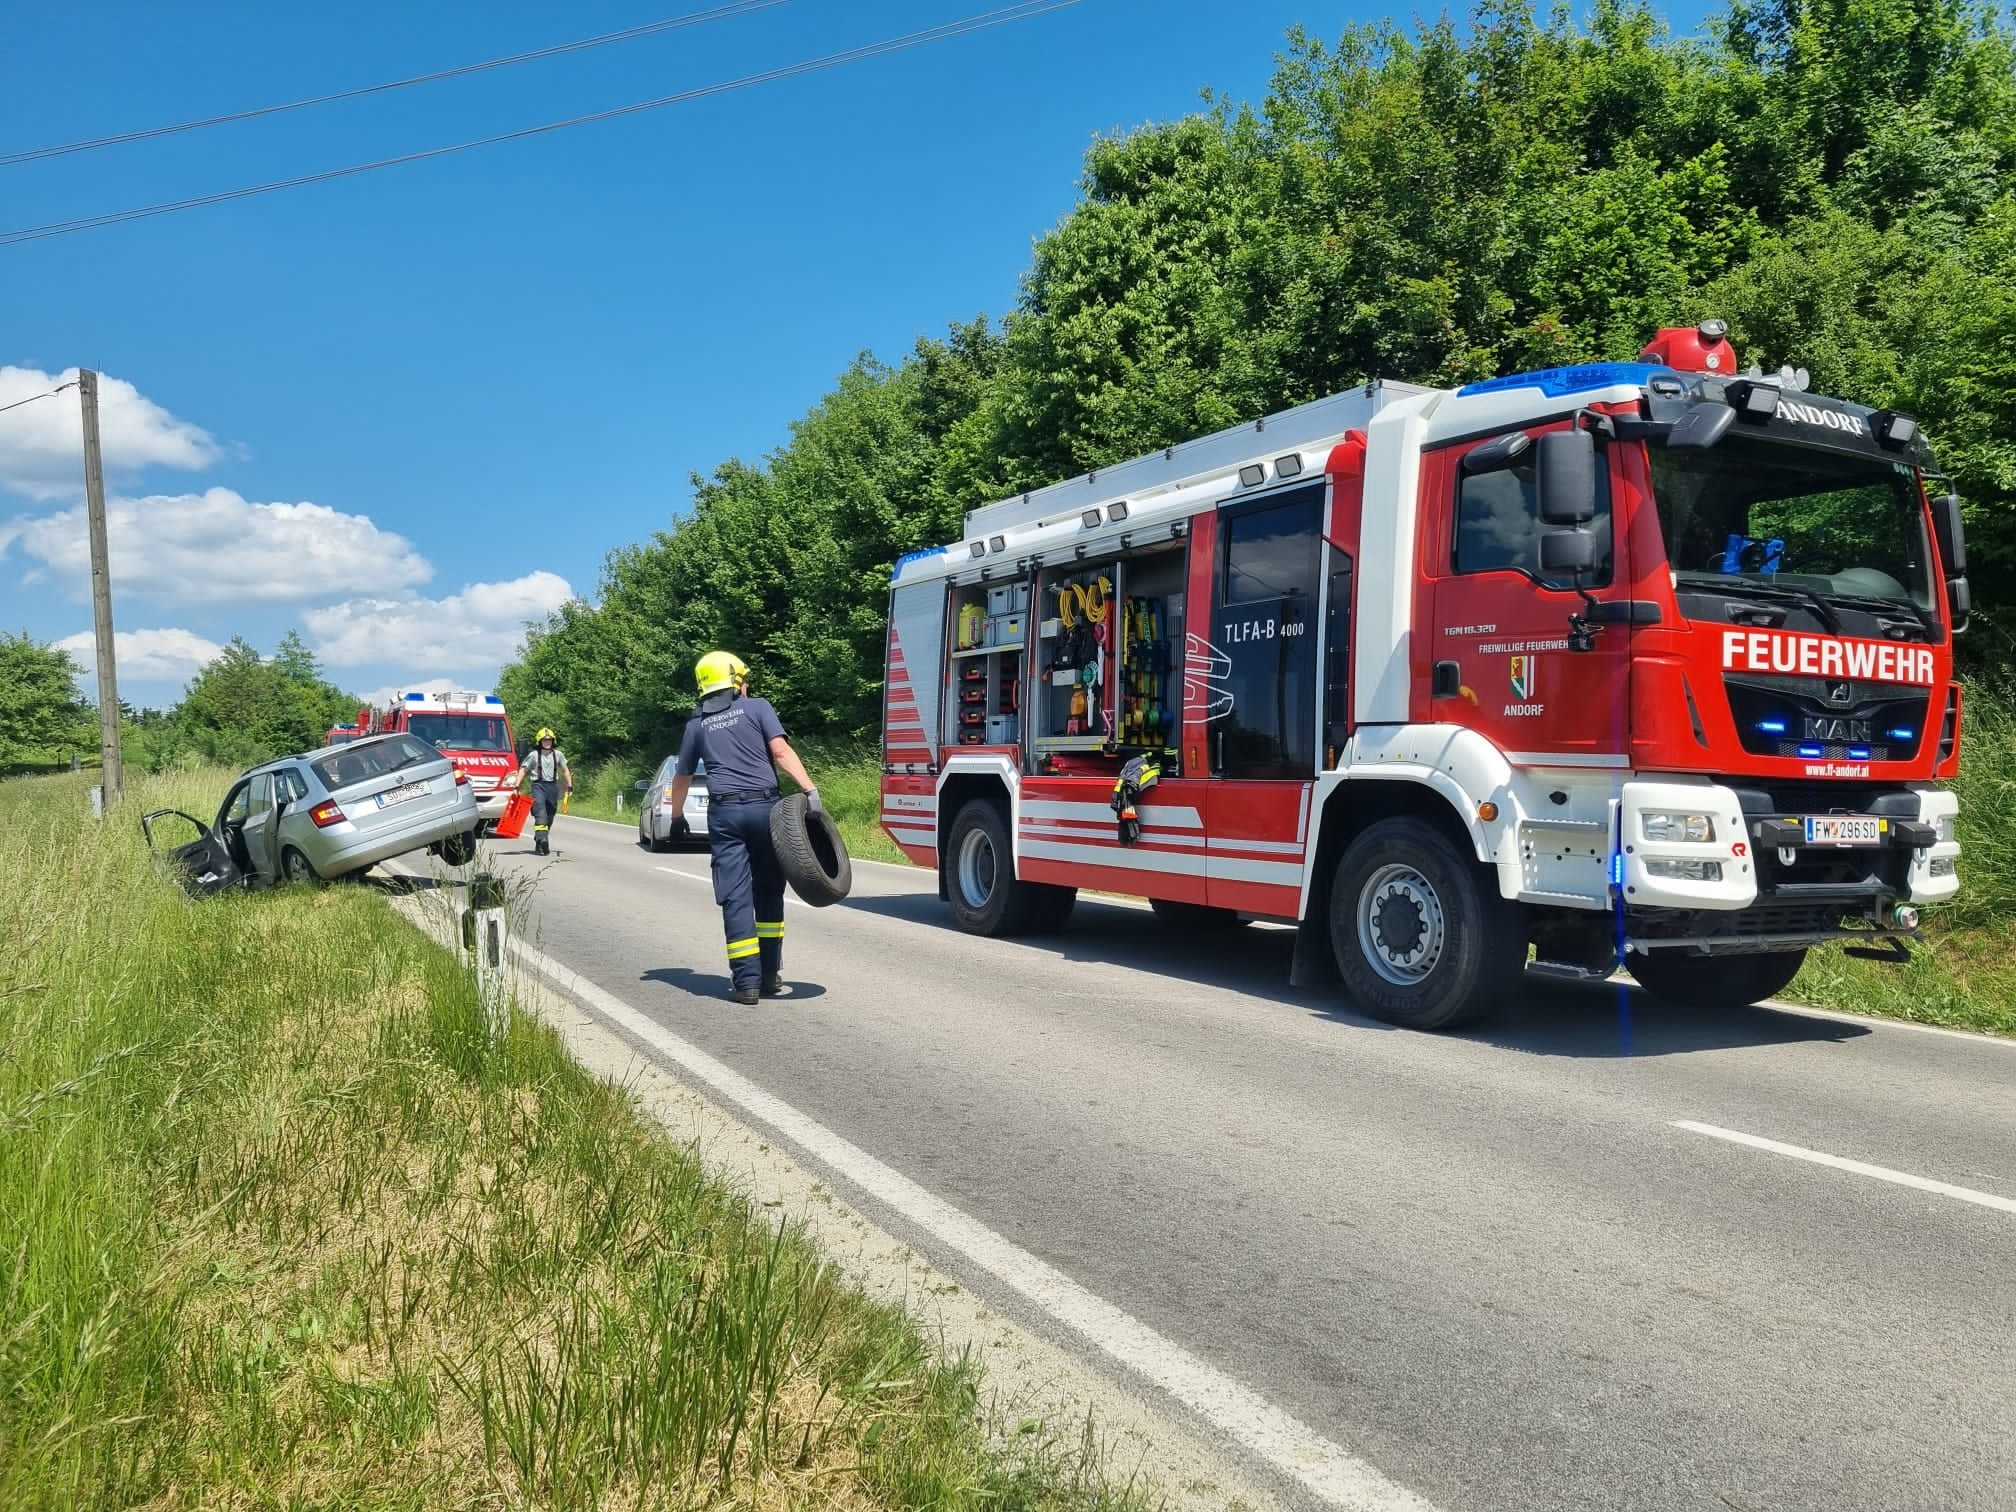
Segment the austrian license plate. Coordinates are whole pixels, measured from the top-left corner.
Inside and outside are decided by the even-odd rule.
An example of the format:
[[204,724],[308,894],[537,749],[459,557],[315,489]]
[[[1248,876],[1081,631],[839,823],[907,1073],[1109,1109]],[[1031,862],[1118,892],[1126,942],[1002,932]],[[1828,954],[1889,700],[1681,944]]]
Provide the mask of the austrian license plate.
[[706,808],[708,803],[708,799],[706,794],[692,794],[692,800],[695,805],[700,808]]
[[411,800],[425,795],[429,790],[429,785],[425,782],[409,784],[377,794],[375,798],[377,806],[381,809]]
[[1804,820],[1806,842],[1810,845],[1869,846],[1880,845],[1883,841],[1887,821],[1869,817],[1810,816]]

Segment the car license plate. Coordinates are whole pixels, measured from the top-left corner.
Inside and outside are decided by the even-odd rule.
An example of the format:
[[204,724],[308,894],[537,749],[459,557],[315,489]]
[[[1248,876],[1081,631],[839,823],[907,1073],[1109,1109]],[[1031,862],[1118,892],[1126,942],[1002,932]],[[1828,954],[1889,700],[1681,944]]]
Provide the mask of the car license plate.
[[404,785],[375,795],[377,806],[381,809],[425,795],[429,790],[429,785],[424,782]]
[[703,809],[707,807],[708,800],[706,794],[693,794],[692,799],[695,806]]
[[1882,819],[1865,817],[1810,816],[1804,820],[1806,842],[1811,845],[1870,846],[1882,844],[1886,823]]

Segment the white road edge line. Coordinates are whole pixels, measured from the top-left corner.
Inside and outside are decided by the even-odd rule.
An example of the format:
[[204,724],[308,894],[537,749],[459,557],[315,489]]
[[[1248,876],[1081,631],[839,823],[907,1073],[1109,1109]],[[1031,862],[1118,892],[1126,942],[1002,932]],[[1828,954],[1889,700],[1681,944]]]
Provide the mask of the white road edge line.
[[1672,1127],[1898,1185],[2009,1213],[2016,1214],[2016,1200],[1745,1133],[1689,1120],[1673,1120]]
[[623,1032],[659,1051],[715,1091],[1027,1298],[1113,1359],[1160,1387],[1263,1461],[1292,1478],[1327,1503],[1374,1512],[1433,1512],[1432,1505],[1240,1383],[954,1207],[608,992],[519,940],[511,949],[534,970]]

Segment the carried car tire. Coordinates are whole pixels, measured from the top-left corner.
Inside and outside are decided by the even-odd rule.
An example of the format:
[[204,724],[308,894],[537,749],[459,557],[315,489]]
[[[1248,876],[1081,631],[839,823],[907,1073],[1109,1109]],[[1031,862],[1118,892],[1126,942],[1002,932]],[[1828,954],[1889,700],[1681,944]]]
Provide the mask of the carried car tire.
[[1150,899],[1150,907],[1163,922],[1186,932],[1212,934],[1228,932],[1243,927],[1250,922],[1232,909],[1165,899]]
[[1369,1015],[1404,1026],[1429,1030],[1453,1028],[1483,1016],[1495,996],[1515,990],[1525,962],[1526,938],[1521,911],[1498,894],[1494,879],[1433,822],[1404,814],[1376,822],[1355,836],[1338,864],[1330,899],[1330,935],[1338,968],[1351,999]]
[[770,833],[778,864],[787,882],[802,900],[814,907],[824,907],[842,900],[851,893],[851,860],[836,824],[825,811],[811,811],[804,794],[793,794],[778,801],[771,810]]
[[1749,1006],[1776,995],[1791,983],[1806,958],[1805,948],[1793,950],[1718,956],[1691,955],[1675,950],[1658,950],[1629,956],[1625,964],[1635,980],[1658,999],[1680,1007],[1720,1008]]
[[312,885],[322,880],[304,854],[290,845],[282,852],[281,867],[284,880],[289,883]]

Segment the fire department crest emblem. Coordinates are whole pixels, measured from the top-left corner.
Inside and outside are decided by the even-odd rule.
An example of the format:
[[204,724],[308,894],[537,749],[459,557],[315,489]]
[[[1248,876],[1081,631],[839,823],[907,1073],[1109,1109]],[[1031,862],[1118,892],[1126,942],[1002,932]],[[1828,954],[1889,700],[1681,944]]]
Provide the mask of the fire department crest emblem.
[[1535,695],[1537,658],[1529,654],[1510,656],[1509,671],[1510,688],[1513,699],[1520,702],[1531,701]]

